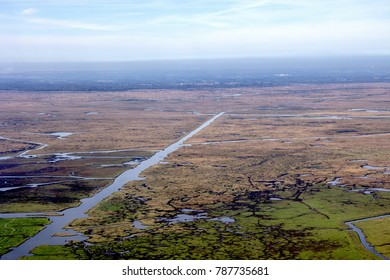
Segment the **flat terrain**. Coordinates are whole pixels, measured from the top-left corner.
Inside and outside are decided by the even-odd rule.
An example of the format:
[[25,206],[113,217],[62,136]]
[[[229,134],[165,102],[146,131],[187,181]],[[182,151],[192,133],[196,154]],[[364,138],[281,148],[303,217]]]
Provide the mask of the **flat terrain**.
[[[89,196],[105,186],[120,173],[176,140],[208,118],[204,115],[197,115],[187,111],[172,111],[170,107],[179,107],[179,102],[173,98],[171,93],[153,92],[144,94],[140,92],[116,93],[34,93],[2,92],[0,96],[0,144],[0,188],[15,188],[1,193],[0,200],[0,212],[23,212],[58,211],[78,204],[80,198]],[[165,106],[159,102],[163,97],[168,104]],[[184,96],[184,102],[192,97]]]
[[[145,180],[132,182],[91,210],[88,218],[73,221],[71,227],[87,235],[92,246],[76,243],[65,246],[43,246],[35,249],[33,258],[44,259],[123,259],[376,259],[360,243],[356,234],[345,225],[346,221],[390,213],[390,110],[390,84],[372,84],[299,85],[275,87],[173,91],[155,90],[119,92],[57,93],[0,92],[0,134],[1,138],[0,185],[3,189],[11,187],[16,189],[0,192],[0,212],[57,211],[78,204],[79,199],[90,195],[107,185],[115,176],[177,140],[219,112],[225,112],[224,116],[188,141],[187,145],[169,156],[164,163],[153,166],[142,174]],[[372,245],[387,257],[386,222],[373,220],[371,225],[362,227]],[[73,133],[64,137],[51,134],[57,132]],[[377,236],[369,229],[375,226]]]
[[390,253],[390,218],[382,218],[358,223],[356,225],[360,227],[364,232],[367,237],[368,242],[374,246],[378,252],[389,257]]
[[0,253],[1,255],[7,252],[10,248],[15,247],[22,243],[26,239],[33,236],[43,228],[49,221],[45,218],[17,218],[15,219],[0,219]]

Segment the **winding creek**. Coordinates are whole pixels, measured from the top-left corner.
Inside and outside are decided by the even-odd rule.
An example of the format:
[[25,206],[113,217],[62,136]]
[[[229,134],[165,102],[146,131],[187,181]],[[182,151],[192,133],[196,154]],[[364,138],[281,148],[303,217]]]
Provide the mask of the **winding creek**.
[[366,218],[345,222],[345,224],[349,227],[355,232],[357,233],[362,244],[366,249],[375,255],[382,259],[389,260],[389,258],[383,255],[376,251],[372,245],[367,241],[365,236],[363,232],[360,228],[355,225],[355,223],[363,222],[365,221],[383,218],[390,217],[390,214],[386,214],[388,215],[383,215]]
[[127,170],[114,179],[112,184],[93,196],[88,198],[82,199],[80,205],[76,207],[67,209],[53,216],[47,213],[26,213],[0,214],[0,218],[36,217],[48,217],[52,222],[38,233],[17,247],[13,248],[10,252],[1,256],[1,260],[10,259],[14,260],[24,256],[32,255],[29,252],[34,248],[41,245],[63,245],[72,240],[77,240],[82,241],[87,239],[87,237],[75,231],[63,228],[75,219],[87,217],[85,213],[105,198],[117,191],[127,183],[136,180],[142,180],[143,178],[139,177],[142,172],[148,168],[164,160],[170,154],[183,146],[183,143],[208,126],[224,114],[224,111],[210,119],[175,143],[158,152],[148,159],[143,161],[137,166],[132,169]]

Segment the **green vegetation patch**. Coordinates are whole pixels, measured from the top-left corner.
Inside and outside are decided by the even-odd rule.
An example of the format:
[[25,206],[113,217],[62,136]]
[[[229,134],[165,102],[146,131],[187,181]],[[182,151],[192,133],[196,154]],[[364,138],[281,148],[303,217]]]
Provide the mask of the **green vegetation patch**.
[[0,198],[0,212],[4,213],[27,212],[41,212],[60,211],[67,208],[74,207],[80,204],[80,199],[91,196],[101,188],[109,184],[110,180],[90,181],[83,180],[85,181],[73,181],[43,186],[36,188],[22,188],[3,192]]
[[66,246],[41,245],[43,246],[41,246],[37,247],[32,250],[33,256],[27,256],[20,258],[26,260],[28,259],[33,260],[64,260],[85,259],[81,256],[83,255],[83,251],[82,250],[78,250],[78,252],[68,245]]
[[387,218],[383,218],[355,223],[356,226],[362,229],[365,235],[368,242],[374,247],[376,251],[390,258],[390,217],[385,217]]
[[46,218],[12,218],[10,219],[0,219],[0,255],[2,255],[9,251],[11,247],[12,248],[19,245],[24,242],[28,238],[33,236],[41,230],[48,224],[49,224],[49,220]]
[[[124,199],[113,197],[102,202],[94,210],[100,218],[96,220],[85,220],[77,226],[92,228],[89,233],[93,238],[94,245],[88,246],[82,243],[75,243],[64,246],[37,247],[34,251],[34,259],[211,259],[372,259],[376,258],[361,245],[357,235],[345,225],[345,221],[359,218],[364,216],[384,214],[387,210],[388,192],[378,197],[349,191],[341,187],[327,188],[313,187],[297,199],[285,192],[284,200],[277,201],[264,200],[264,193],[250,192],[237,193],[233,201],[201,206],[202,211],[183,212],[179,209],[166,212],[162,211],[155,214],[153,226],[142,229],[133,228],[132,224],[135,219],[142,220],[150,216],[150,212],[144,212],[147,203],[129,195]],[[388,243],[386,239],[388,224],[377,224],[378,230],[373,229],[372,236],[376,233],[382,236],[379,246],[385,250]],[[174,218],[185,213],[199,218],[185,220],[181,222],[172,222]],[[115,231],[115,238],[99,238],[100,235],[113,237]],[[222,217],[228,218],[226,223],[218,219]],[[384,222],[390,223],[390,219]]]

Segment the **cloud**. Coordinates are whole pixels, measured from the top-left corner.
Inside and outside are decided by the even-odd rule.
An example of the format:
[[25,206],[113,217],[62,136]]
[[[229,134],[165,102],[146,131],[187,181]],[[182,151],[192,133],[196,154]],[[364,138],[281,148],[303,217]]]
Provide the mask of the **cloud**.
[[158,36],[151,36],[144,34],[112,35],[80,36],[26,36],[0,36],[0,45],[5,46],[0,54],[0,60],[9,61],[15,60],[22,61],[118,61],[140,59],[175,58],[198,58],[252,56],[300,56],[315,55],[390,54],[390,35],[387,31],[390,21],[385,24],[362,22],[346,23],[342,21],[329,24],[279,26],[271,28],[265,27],[258,27],[242,29],[216,30],[208,32],[195,32],[181,36],[166,36],[162,33]]
[[28,22],[38,24],[45,25],[49,27],[53,27],[53,26],[57,27],[75,29],[79,29],[93,31],[113,31],[121,29],[119,28],[121,27],[110,25],[103,25],[91,23],[87,23],[78,21],[66,20],[59,20],[40,18],[31,18],[27,19]]
[[153,19],[149,22],[156,25],[163,24],[174,26],[179,26],[183,25],[195,27],[204,26],[214,28],[230,28],[238,23],[242,18],[247,19],[247,16],[252,16],[251,20],[257,21],[260,15],[265,15],[254,10],[268,4],[272,3],[272,1],[264,0],[258,0],[256,1],[237,1],[229,7],[213,11],[200,12],[200,13],[177,14],[164,15]]
[[263,6],[267,4],[272,3],[271,1],[259,0],[260,1],[241,2],[238,3],[238,4],[226,9],[213,13],[212,15],[216,16],[233,13],[238,13],[244,11],[254,9]]
[[65,3],[43,6],[36,2],[54,3],[48,0],[37,0],[33,7],[22,11],[16,8],[0,12],[0,60],[50,61],[63,60],[126,60],[156,58],[192,58],[241,56],[351,54],[390,54],[390,35],[388,31],[390,6],[388,0],[373,0],[369,3],[362,0],[325,0],[321,1],[303,0],[226,0],[222,2],[214,0],[188,0],[177,3],[173,0],[133,2],[129,4],[124,0],[117,0],[110,2],[96,0],[101,5],[87,6],[83,0],[70,0],[65,4],[71,7],[64,9]]
[[29,9],[25,9],[21,11],[21,14],[25,16],[29,16],[34,14],[38,11],[34,8],[27,8]]

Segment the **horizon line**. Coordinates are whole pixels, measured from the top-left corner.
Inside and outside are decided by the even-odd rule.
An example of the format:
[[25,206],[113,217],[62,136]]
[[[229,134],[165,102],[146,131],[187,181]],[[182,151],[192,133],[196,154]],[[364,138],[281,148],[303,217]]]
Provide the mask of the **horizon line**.
[[291,55],[287,54],[285,55],[281,55],[249,56],[235,56],[213,57],[200,57],[196,58],[192,57],[174,58],[144,58],[136,59],[114,60],[74,60],[32,61],[10,61],[0,62],[0,65],[11,64],[54,64],[58,63],[65,64],[70,64],[83,63],[87,64],[100,63],[126,63],[149,62],[164,62],[199,61],[226,61],[230,60],[233,61],[237,60],[262,59],[313,59],[336,58],[390,58],[390,54],[329,54],[295,55]]

